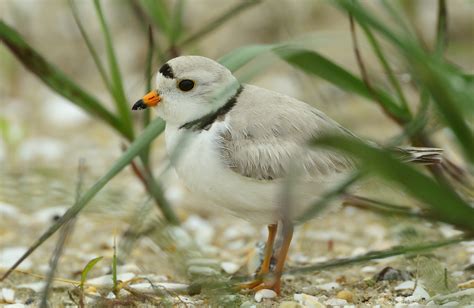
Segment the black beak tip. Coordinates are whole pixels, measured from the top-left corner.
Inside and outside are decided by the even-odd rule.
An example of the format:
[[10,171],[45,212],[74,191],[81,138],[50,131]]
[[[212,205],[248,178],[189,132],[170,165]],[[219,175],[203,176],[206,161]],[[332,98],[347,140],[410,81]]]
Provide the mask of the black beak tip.
[[138,100],[134,105],[133,104],[132,110],[142,110],[147,108],[148,106],[144,103],[143,99]]

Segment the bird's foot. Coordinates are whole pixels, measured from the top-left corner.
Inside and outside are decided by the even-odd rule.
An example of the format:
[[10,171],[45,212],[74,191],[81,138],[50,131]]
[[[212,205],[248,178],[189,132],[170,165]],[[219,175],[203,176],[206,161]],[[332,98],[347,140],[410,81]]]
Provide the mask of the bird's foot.
[[237,289],[241,291],[246,290],[252,292],[256,292],[263,289],[270,289],[274,291],[279,295],[280,295],[281,287],[281,283],[280,278],[273,277],[266,280],[265,280],[261,278],[256,278],[255,280],[237,285]]

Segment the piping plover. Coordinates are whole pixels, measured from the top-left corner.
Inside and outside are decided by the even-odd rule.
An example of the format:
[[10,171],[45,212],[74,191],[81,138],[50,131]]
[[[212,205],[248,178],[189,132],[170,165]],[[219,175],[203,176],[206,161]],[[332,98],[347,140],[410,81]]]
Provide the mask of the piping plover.
[[[156,76],[156,88],[134,104],[133,110],[155,107],[158,115],[166,121],[165,133],[167,150],[178,175],[189,189],[199,193],[242,218],[261,224],[267,224],[269,232],[264,259],[258,277],[263,277],[243,286],[254,289],[271,288],[278,293],[280,289],[280,280],[293,232],[293,221],[325,191],[336,185],[355,168],[354,162],[346,156],[323,150],[309,149],[306,145],[309,140],[324,134],[340,134],[358,138],[320,111],[301,101],[278,93],[254,86],[240,83],[227,68],[208,58],[197,56],[181,56],[171,60],[162,66]],[[278,222],[283,228],[283,239],[273,274],[268,276]],[[433,157],[432,151],[411,149],[404,152],[413,160]],[[292,183],[289,196],[284,197],[282,193],[289,177]]]

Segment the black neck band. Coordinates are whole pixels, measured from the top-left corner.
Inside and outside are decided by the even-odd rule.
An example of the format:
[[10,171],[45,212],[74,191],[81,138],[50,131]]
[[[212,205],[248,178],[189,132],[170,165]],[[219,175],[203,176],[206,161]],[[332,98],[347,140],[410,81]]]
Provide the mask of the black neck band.
[[190,129],[193,131],[208,130],[211,126],[218,118],[223,116],[229,112],[233,108],[237,101],[238,96],[239,96],[243,89],[243,86],[240,86],[234,95],[228,99],[228,101],[221,107],[214,112],[206,115],[200,118],[186,123],[181,126],[180,125],[180,129],[184,128],[186,129]]

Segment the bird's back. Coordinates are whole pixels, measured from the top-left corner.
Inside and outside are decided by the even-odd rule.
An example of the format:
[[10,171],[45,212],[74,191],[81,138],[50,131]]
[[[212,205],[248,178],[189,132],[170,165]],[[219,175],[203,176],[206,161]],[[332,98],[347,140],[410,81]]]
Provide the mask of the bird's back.
[[330,151],[309,149],[308,142],[312,139],[325,134],[349,134],[351,133],[320,111],[303,102],[281,94],[251,85],[245,85],[237,103],[228,115],[228,128],[221,133],[221,151],[223,160],[228,167],[241,175],[258,180],[275,180],[283,178],[289,174],[293,167],[297,173],[302,173],[306,178],[325,177],[335,173],[344,173],[353,167],[353,162],[348,158]]

